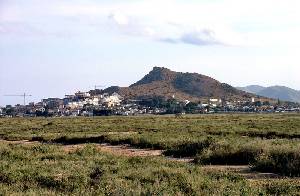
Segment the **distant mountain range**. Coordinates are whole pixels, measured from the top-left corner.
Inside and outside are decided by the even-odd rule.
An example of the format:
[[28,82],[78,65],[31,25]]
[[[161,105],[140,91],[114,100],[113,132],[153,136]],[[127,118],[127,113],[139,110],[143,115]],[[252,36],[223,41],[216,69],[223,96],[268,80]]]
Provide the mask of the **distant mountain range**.
[[106,89],[104,91],[109,93],[116,92],[122,96],[128,99],[138,99],[152,97],[163,97],[164,99],[168,99],[174,97],[178,100],[182,100],[199,101],[206,100],[210,98],[220,98],[228,100],[251,100],[252,97],[262,98],[262,97],[243,91],[237,89],[225,83],[222,83],[210,77],[196,73],[185,73],[172,71],[169,69],[162,67],[154,67],[152,71],[151,71],[140,80],[133,84],[128,87],[123,87],[113,86]]
[[251,86],[241,87],[237,87],[237,89],[247,92],[255,94],[262,96],[271,98],[275,99],[279,99],[285,101],[297,102],[300,103],[300,91],[283,86],[275,86],[265,87],[257,85],[249,85]]

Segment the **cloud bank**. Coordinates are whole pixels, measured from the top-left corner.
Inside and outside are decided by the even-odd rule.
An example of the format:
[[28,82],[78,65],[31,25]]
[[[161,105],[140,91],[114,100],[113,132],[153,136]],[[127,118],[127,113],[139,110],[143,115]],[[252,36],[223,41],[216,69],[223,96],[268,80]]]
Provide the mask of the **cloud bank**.
[[129,17],[125,15],[120,12],[112,12],[108,17],[109,22],[111,22],[117,30],[121,33],[131,36],[138,36],[148,38],[157,41],[175,44],[179,44],[182,43],[195,45],[200,46],[215,45],[219,45],[228,46],[232,43],[227,42],[227,40],[223,40],[222,38],[217,36],[214,30],[206,28],[197,27],[191,26],[184,26],[179,24],[167,23],[163,23],[158,25],[150,24],[144,24],[137,18],[133,17]]
[[300,31],[299,13],[297,8],[300,6],[300,2],[296,0],[279,1],[267,0],[261,1],[257,0],[249,1],[230,0],[210,1],[195,1],[191,2],[167,0],[161,1],[157,0],[121,1],[114,2],[108,1],[97,1],[75,0],[71,2],[58,0],[46,0],[42,1],[34,0],[19,1],[15,0],[2,0],[0,3],[0,34],[20,34],[20,36],[27,36],[34,34],[45,36],[58,35],[78,35],[83,34],[90,37],[84,30],[92,28],[94,35],[108,31],[116,36],[123,35],[127,35],[133,37],[139,37],[161,42],[177,44],[189,44],[197,46],[208,46],[212,45],[231,46],[243,46],[269,44],[294,45],[300,45],[299,40],[297,35]]

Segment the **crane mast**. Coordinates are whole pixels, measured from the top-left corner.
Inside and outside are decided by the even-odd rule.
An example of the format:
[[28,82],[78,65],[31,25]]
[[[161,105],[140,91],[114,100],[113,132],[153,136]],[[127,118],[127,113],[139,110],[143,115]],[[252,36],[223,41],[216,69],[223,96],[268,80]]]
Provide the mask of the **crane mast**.
[[32,96],[32,95],[24,93],[22,94],[15,94],[3,95],[6,96],[10,96],[19,97],[23,97],[23,103],[25,107],[26,104],[26,97],[28,97]]

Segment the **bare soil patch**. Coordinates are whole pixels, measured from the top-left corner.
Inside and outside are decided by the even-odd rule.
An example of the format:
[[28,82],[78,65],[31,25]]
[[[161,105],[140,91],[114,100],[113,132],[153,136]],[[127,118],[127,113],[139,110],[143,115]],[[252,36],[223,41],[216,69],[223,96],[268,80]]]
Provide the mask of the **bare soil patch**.
[[119,145],[115,146],[105,143],[107,144],[103,144],[97,145],[97,147],[99,150],[109,152],[115,154],[132,157],[136,156],[140,157],[151,156],[161,156],[163,152],[162,150],[143,149],[135,148],[132,147],[128,145]]
[[76,150],[83,149],[85,145],[83,144],[79,144],[81,145],[62,145],[62,148],[64,152],[69,153],[75,152]]
[[110,135],[119,134],[124,135],[137,134],[138,134],[138,132],[132,131],[129,131],[125,132],[104,132],[105,134]]
[[[128,145],[111,145],[107,143],[103,143],[105,144],[94,144],[98,150],[105,152],[108,152],[117,155],[132,157],[137,157],[156,156],[161,156],[163,151],[161,150],[142,149],[134,148]],[[62,147],[65,152],[73,152],[79,149],[81,149],[85,147],[85,144],[78,144],[76,145],[63,145]]]
[[23,140],[0,140],[0,143],[15,144],[24,144],[29,145],[36,144],[40,143],[37,141]]

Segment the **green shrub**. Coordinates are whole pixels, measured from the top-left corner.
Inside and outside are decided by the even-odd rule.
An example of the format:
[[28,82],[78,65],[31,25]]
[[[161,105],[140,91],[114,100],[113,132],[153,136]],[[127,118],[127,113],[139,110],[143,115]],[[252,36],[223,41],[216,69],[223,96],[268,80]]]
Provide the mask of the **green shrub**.
[[277,148],[278,149],[273,149],[265,154],[263,154],[257,158],[253,164],[253,169],[259,171],[267,172],[271,172],[281,174],[287,176],[299,177],[300,175],[300,153],[299,149],[295,149]]
[[165,151],[164,153],[166,156],[183,157],[189,157],[194,156],[200,153],[201,153],[212,144],[214,143],[214,140],[210,137],[202,141],[194,142],[186,142],[183,144],[181,144]]
[[199,164],[217,164],[238,165],[245,165],[250,164],[262,153],[263,149],[259,146],[252,143],[246,145],[233,143],[215,143],[215,144],[206,149],[195,158],[195,162]]

